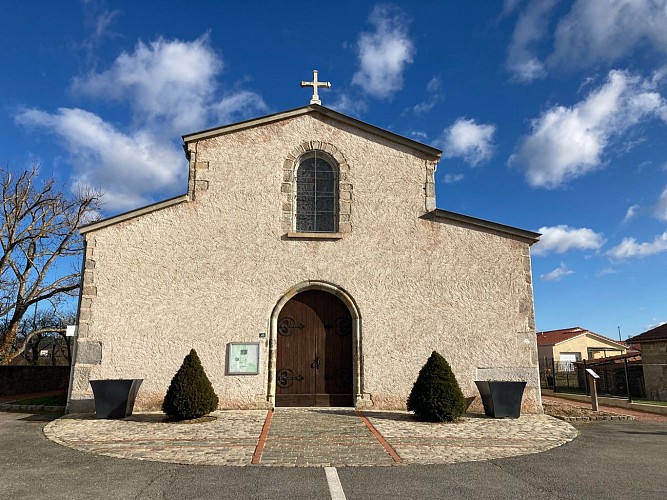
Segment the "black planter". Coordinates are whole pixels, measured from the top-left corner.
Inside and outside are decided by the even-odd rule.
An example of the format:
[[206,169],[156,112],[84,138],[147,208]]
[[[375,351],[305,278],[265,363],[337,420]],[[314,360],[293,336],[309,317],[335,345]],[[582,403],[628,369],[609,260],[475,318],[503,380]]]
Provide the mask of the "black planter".
[[517,418],[520,416],[522,397],[527,382],[501,381],[475,381],[483,402],[485,414],[490,417],[497,418],[502,418],[506,417]]
[[91,380],[90,382],[94,395],[96,415],[97,419],[120,419],[132,415],[133,408],[136,396],[143,379],[118,379],[116,380]]

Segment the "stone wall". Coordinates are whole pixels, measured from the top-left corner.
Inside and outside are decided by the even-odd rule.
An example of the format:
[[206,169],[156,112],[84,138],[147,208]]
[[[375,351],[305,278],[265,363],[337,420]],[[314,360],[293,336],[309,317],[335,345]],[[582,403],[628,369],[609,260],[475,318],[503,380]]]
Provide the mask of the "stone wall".
[[[528,242],[517,237],[446,220],[427,220],[421,217],[434,206],[433,176],[435,162],[421,152],[332,120],[306,115],[190,143],[190,200],[88,233],[79,345],[72,397],[72,410],[91,406],[90,378],[144,378],[136,408],[158,408],[171,379],[189,350],[195,347],[224,407],[267,407],[269,402],[271,319],[277,304],[297,285],[311,280],[329,284],[351,296],[359,310],[358,357],[359,391],[367,403],[377,408],[402,408],[419,370],[434,349],[450,362],[466,396],[477,395],[474,379],[484,377],[528,380],[524,411],[541,411]],[[346,216],[338,239],[290,238],[286,224],[286,191],[291,189],[287,166],[305,145],[322,147],[344,165],[341,175],[351,202],[340,213]],[[226,350],[229,342],[261,342],[261,369],[259,375],[226,376]]]
[[641,342],[641,348],[642,360],[646,393],[646,397],[653,400],[667,401],[667,340],[663,341]]

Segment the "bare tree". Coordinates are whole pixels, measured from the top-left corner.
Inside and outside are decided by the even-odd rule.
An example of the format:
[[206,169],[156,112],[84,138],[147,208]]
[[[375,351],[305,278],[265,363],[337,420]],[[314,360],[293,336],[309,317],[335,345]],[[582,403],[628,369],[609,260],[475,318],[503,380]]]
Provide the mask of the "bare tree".
[[[75,265],[72,259],[83,254],[83,239],[76,229],[81,223],[88,220],[98,207],[99,193],[86,192],[70,195],[56,188],[54,179],[40,181],[35,167],[17,174],[4,169],[0,170],[0,193],[2,197],[0,211],[0,237],[2,248],[0,259],[0,317],[4,318],[5,328],[0,331],[0,365],[8,364],[23,351],[27,342],[40,331],[22,332],[22,342],[17,342],[23,321],[31,306],[36,308],[47,302],[56,310],[68,296],[75,296],[80,285],[79,258]],[[50,326],[48,332],[55,332]]]
[[[40,364],[40,365],[49,364],[53,366],[60,365],[67,365],[71,363],[72,346],[70,340],[66,335],[66,325],[75,323],[76,313],[65,307],[58,311],[52,307],[48,309],[38,309],[34,308],[24,317],[19,326],[17,337],[15,341],[15,346],[23,346],[23,350],[18,353],[16,357],[22,356],[25,363],[33,365]],[[6,322],[0,322],[0,339],[6,330],[7,326]],[[48,351],[49,359],[45,359],[43,355],[44,350]]]

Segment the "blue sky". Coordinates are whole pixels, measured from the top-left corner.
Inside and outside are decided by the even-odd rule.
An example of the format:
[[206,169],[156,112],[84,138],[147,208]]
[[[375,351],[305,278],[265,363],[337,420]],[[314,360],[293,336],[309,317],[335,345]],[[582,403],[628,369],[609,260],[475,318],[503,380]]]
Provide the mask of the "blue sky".
[[312,94],[298,82],[311,79],[314,68],[333,88],[319,92],[324,105],[386,129],[441,148],[444,152],[436,174],[438,207],[542,233],[544,238],[532,250],[537,328],[543,330],[580,326],[617,339],[619,326],[625,338],[667,321],[667,144],[667,0],[424,2],[379,3],[341,0],[337,2],[161,1],[158,9],[147,2],[82,1],[54,2],[24,0],[0,5],[1,124],[0,159],[6,167],[22,168],[38,162],[44,175],[51,175],[73,187],[91,185],[105,190],[105,216],[186,192],[187,165],[180,146],[182,134],[307,105]]

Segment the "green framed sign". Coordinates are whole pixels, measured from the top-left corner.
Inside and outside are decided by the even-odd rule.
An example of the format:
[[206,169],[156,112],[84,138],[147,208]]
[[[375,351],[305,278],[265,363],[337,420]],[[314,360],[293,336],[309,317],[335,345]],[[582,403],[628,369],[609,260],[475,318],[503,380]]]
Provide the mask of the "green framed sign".
[[260,360],[260,351],[258,342],[248,342],[244,343],[238,342],[233,342],[228,344],[227,357],[227,375],[248,375],[259,374]]

